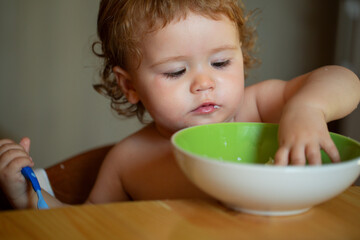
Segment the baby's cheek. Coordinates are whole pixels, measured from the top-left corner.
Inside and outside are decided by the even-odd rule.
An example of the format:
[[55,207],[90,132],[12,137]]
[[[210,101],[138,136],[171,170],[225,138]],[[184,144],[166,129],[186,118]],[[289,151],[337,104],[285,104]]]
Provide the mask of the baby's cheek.
[[150,108],[148,111],[155,121],[163,121],[161,122],[171,121],[168,123],[179,120],[183,107],[182,105],[172,101],[171,99],[163,99],[165,100],[155,102],[150,106],[148,107]]

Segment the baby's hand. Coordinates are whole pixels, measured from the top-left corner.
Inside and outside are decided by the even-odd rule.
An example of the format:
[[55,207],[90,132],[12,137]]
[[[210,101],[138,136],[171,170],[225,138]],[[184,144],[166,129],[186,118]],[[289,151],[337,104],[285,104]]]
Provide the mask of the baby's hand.
[[301,109],[289,109],[285,110],[280,122],[278,135],[279,139],[279,148],[275,156],[275,164],[280,165],[285,165],[289,164],[296,165],[305,165],[307,160],[310,165],[317,165],[321,164],[321,154],[320,150],[323,149],[329,156],[332,162],[340,162],[340,157],[338,151],[328,132],[327,125],[323,113],[318,109],[310,107],[304,107]]
[[0,139],[0,185],[3,191],[6,195],[11,204],[16,208],[28,208],[32,203],[32,199],[34,199],[34,193],[31,188],[31,187],[21,173],[21,169],[26,166],[32,167],[34,164],[31,158],[28,153],[30,148],[30,139],[26,138],[21,140],[20,144],[17,144],[11,140],[7,139]]

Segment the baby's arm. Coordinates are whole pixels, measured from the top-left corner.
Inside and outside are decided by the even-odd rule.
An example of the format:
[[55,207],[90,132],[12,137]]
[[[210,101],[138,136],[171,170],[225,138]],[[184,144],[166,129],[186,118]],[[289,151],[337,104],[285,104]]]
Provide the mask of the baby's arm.
[[[30,184],[29,184],[21,173],[21,169],[26,166],[34,167],[34,163],[29,155],[30,143],[30,139],[25,138],[21,140],[20,145],[8,139],[0,139],[0,185],[9,202],[13,207],[18,209],[31,208],[37,208],[37,202],[38,198],[36,194],[33,190]],[[42,191],[46,202],[51,207],[61,206],[62,203],[44,191]]]
[[[275,160],[276,164],[285,165],[289,163],[303,165],[307,159],[310,164],[321,164],[320,148],[324,149],[333,161],[336,162],[340,160],[338,152],[334,144],[329,135],[326,123],[330,121],[344,117],[355,109],[360,100],[360,83],[358,77],[353,73],[345,68],[337,66],[327,66],[318,69],[287,82],[277,81],[273,81],[265,84],[257,94],[258,109],[261,117],[264,121],[279,122],[279,148],[275,156]],[[272,98],[278,99],[273,101],[268,100]]]
[[105,158],[101,167],[94,186],[91,191],[86,203],[90,203],[95,204],[111,202],[118,201],[125,201],[129,200],[129,199],[123,188],[121,172],[123,169],[121,165],[122,163],[122,159],[126,159],[129,158],[129,149],[133,148],[127,144],[124,144],[124,142],[120,142],[112,148]]

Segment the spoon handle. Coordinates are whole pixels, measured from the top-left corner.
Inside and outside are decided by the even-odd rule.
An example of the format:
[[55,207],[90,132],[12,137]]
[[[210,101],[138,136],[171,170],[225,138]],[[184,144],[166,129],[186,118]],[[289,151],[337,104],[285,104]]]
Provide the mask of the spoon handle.
[[[38,204],[38,208],[41,209],[48,208],[48,207],[42,196],[41,191],[40,185],[36,176],[31,167],[27,166],[27,167],[22,168],[21,172],[24,176],[24,177],[30,181],[34,190],[37,194],[39,199]],[[40,201],[40,205],[39,203]]]

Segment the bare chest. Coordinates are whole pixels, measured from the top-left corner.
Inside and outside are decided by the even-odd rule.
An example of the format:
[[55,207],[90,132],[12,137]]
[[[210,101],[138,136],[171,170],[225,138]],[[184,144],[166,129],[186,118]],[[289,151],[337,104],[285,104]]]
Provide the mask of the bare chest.
[[174,158],[170,148],[165,151],[160,152],[158,151],[149,152],[145,155],[141,154],[132,159],[133,163],[129,164],[125,172],[124,172],[122,181],[124,189],[131,199],[136,200],[145,200],[191,198],[212,198],[204,193],[190,182],[178,166]]

